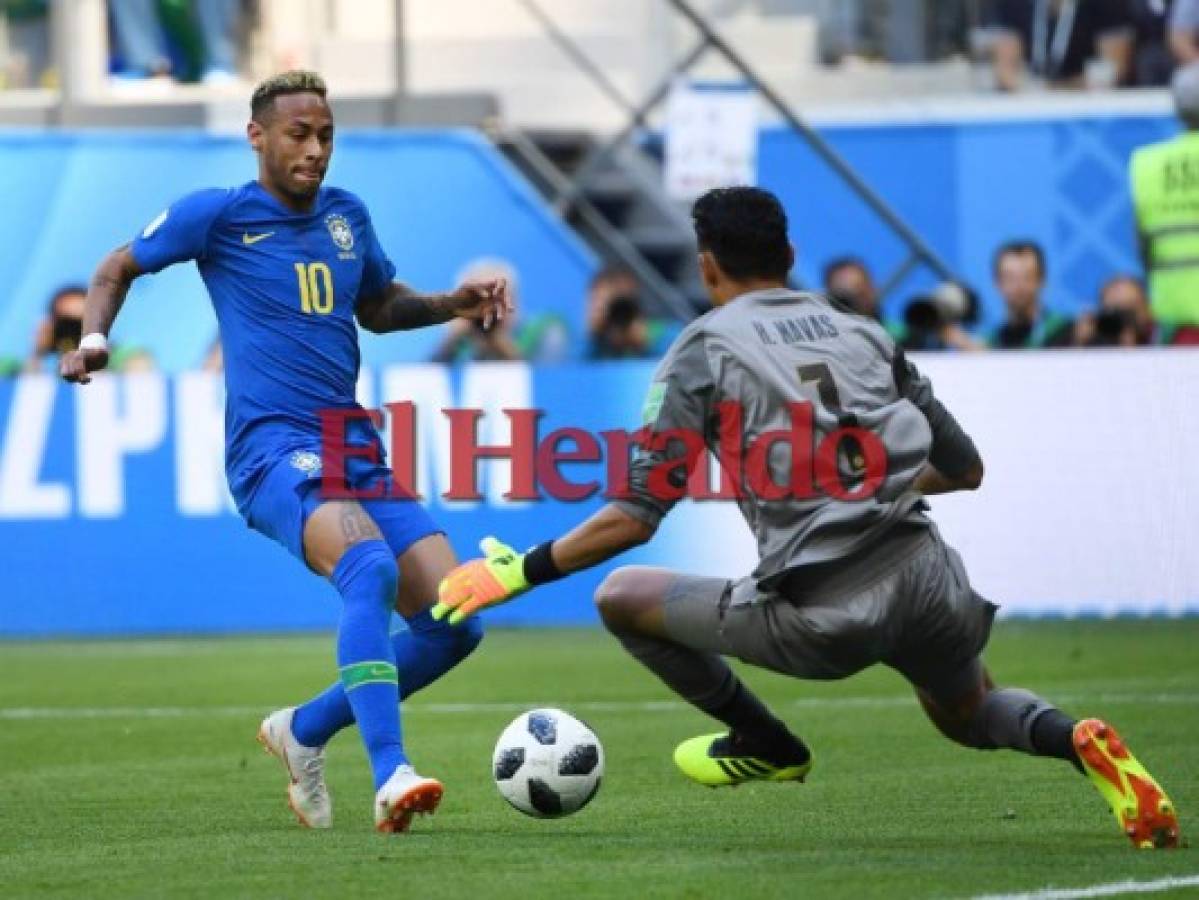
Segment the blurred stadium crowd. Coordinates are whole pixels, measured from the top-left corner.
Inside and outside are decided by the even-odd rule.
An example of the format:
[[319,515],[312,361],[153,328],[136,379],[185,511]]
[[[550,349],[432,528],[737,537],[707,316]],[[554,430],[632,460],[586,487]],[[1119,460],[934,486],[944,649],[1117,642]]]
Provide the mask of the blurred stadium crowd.
[[1166,85],[1175,67],[1199,60],[1199,2],[1192,0],[964,0],[960,2],[905,2],[901,0],[851,0],[823,3],[824,58],[831,62],[853,55],[899,63],[966,55],[988,59],[993,68],[995,88],[1004,92],[1039,86],[1061,89],[1101,89]]
[[[1042,247],[1031,240],[1013,240],[995,250],[993,268],[995,286],[1006,306],[1006,321],[987,334],[974,329],[979,310],[978,294],[970,285],[946,281],[930,292],[909,298],[901,321],[883,320],[878,287],[866,263],[852,254],[837,258],[824,265],[822,291],[860,313],[878,319],[904,349],[968,351],[1096,347],[1125,348],[1171,345],[1199,345],[1199,297],[1195,298],[1191,325],[1156,322],[1143,279],[1132,273],[1116,273],[1105,281],[1091,310],[1073,318],[1059,314],[1045,295],[1047,263]],[[565,318],[545,313],[505,322],[487,332],[464,319],[450,324],[431,361],[449,364],[477,361],[526,361],[551,364],[581,357],[588,360],[652,359],[661,355],[682,324],[647,316],[635,273],[613,266],[599,270],[582,300],[587,328],[584,347],[576,348]],[[58,355],[76,348],[81,337],[85,286],[65,285],[52,296],[26,359],[0,359],[0,375],[56,371]],[[462,278],[505,277],[519,299],[520,274],[502,259],[480,259],[463,270]],[[115,346],[111,369],[131,373],[154,369],[154,358],[142,348]],[[220,343],[214,345],[202,365],[206,370],[221,370]]]
[[[855,59],[900,64],[959,56],[987,62],[996,90],[1101,89],[1166,85],[1177,70],[1199,63],[1199,0],[706,0],[705,12],[719,17],[749,6],[762,16],[810,14],[819,22],[820,59],[825,66],[851,65]],[[899,319],[883,321],[881,290],[868,264],[847,244],[844,255],[824,261],[822,284],[797,286],[818,289],[882,323],[905,349],[975,351],[994,349],[1199,345],[1199,292],[1171,304],[1169,320],[1157,321],[1146,282],[1134,271],[1111,271],[1083,313],[1066,317],[1059,310],[1078,308],[1077,299],[1049,296],[1047,273],[1054,262],[1036,241],[1016,237],[993,250],[991,276],[1006,318],[995,329],[980,326],[978,286],[949,281],[903,302]],[[218,86],[249,85],[254,30],[262,27],[262,0],[108,0],[109,75],[114,85],[165,87],[195,81]],[[584,308],[585,334],[572,333],[565,315],[526,315],[486,332],[460,320],[450,325],[431,359],[440,362],[523,360],[546,363],[575,359],[656,358],[683,323],[656,318],[635,273],[619,266],[598,271],[585,296],[561,298],[562,309]],[[0,84],[12,88],[54,84],[56,76],[49,47],[48,0],[0,0]],[[57,355],[78,345],[85,287],[68,283],[54,291],[25,358],[0,358],[0,375],[54,370]],[[504,258],[483,258],[466,265],[461,278],[505,276],[519,295],[521,274]],[[154,368],[154,357],[138,347],[122,347],[114,354],[113,367],[121,372]],[[1192,137],[1199,129],[1199,77],[1179,107]],[[220,347],[214,344],[203,366],[220,369]],[[1187,170],[1178,177],[1199,182],[1198,173]],[[1183,105],[1190,103],[1196,121],[1188,121]],[[1142,220],[1142,237],[1152,231]]]
[[[155,80],[222,84],[237,80],[241,57],[249,31],[254,27],[253,4],[238,0],[108,0],[110,61],[109,70],[115,83]],[[4,22],[5,52],[0,84],[11,89],[38,86],[52,87],[58,82],[50,50],[49,0],[0,0],[0,9]]]
[[[1175,66],[1199,60],[1199,0],[708,0],[697,5],[713,17],[727,17],[747,8],[767,17],[810,16],[818,23],[818,60],[827,67],[868,60],[902,65],[961,57],[990,64],[993,77],[987,82],[1000,92],[1043,87],[1058,89],[1102,89],[1166,85]],[[262,27],[261,0],[108,0],[110,72],[115,83],[126,84],[142,81],[230,83],[246,72],[254,34]],[[57,79],[49,49],[48,0],[0,0],[0,87],[54,86]]]

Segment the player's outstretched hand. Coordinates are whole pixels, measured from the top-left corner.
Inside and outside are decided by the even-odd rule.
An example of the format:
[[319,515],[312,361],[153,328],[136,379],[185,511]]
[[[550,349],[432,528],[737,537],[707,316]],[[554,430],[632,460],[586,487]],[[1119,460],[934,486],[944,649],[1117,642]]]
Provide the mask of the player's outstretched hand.
[[457,307],[457,315],[462,318],[481,321],[484,330],[489,330],[495,324],[502,322],[506,316],[515,312],[507,280],[503,278],[465,281],[453,294]]
[[60,362],[60,374],[67,382],[86,384],[90,382],[90,373],[103,369],[107,366],[109,359],[108,351],[95,349],[87,350],[76,349],[63,355]]
[[512,548],[489,536],[479,543],[485,557],[473,559],[454,568],[439,584],[439,600],[430,613],[439,621],[448,614],[450,624],[456,624],[479,610],[505,602],[528,590],[530,586],[525,578],[523,569],[524,555],[515,552]]

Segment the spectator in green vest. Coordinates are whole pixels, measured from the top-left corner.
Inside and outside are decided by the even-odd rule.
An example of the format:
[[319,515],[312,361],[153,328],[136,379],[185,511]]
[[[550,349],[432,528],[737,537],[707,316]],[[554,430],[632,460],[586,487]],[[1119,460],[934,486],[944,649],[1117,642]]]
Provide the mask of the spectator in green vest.
[[1071,319],[1046,309],[1042,299],[1047,273],[1044,251],[1036,242],[1029,240],[1015,240],[1004,244],[994,253],[993,274],[996,286],[1005,303],[1007,319],[991,336],[990,346],[997,349],[1030,349],[1048,347],[1066,347],[1072,345],[1074,325]]
[[1176,111],[1186,131],[1175,138],[1141,148],[1133,154],[1130,167],[1131,187],[1142,258],[1148,281],[1151,306],[1155,318],[1165,326],[1187,330],[1199,328],[1199,63],[1194,63],[1176,72],[1172,84]]

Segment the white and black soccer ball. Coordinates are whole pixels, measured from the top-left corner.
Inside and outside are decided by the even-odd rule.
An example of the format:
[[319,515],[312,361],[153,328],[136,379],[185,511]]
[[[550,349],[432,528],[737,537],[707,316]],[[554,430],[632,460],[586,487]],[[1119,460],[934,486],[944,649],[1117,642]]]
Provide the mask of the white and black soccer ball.
[[572,814],[590,802],[599,788],[604,769],[604,755],[601,743],[590,728],[569,714],[557,709],[535,709],[520,715],[507,726],[498,739],[493,756],[493,775],[499,792],[516,809],[532,817],[553,818]]

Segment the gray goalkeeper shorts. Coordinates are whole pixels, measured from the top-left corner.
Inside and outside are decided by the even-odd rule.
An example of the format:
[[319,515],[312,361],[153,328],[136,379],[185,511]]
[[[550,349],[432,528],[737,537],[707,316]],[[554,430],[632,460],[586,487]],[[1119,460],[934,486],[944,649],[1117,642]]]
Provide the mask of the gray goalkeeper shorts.
[[972,590],[959,554],[944,543],[935,528],[903,526],[870,547],[843,561],[797,570],[778,591],[762,591],[752,577],[733,580],[679,574],[668,589],[664,605],[666,632],[673,641],[698,650],[712,651],[788,675],[810,679],[841,679],[879,662],[899,670],[911,683],[939,697],[954,698],[976,686],[980,676],[979,656],[988,640],[996,606]]

